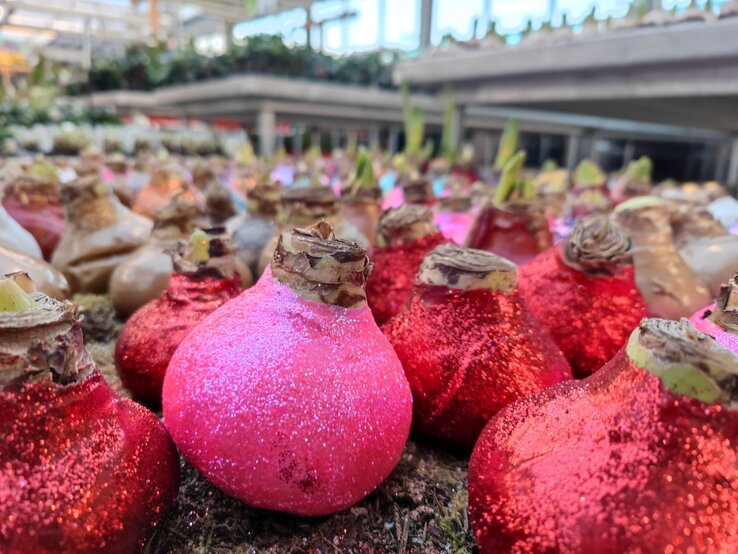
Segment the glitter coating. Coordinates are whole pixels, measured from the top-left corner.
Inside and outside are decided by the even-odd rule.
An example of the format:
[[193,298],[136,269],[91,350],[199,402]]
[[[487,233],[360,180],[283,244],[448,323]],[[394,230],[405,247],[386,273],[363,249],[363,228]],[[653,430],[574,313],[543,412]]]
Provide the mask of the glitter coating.
[[164,420],[183,456],[219,488],[253,506],[309,516],[333,513],[353,505],[379,485],[392,472],[406,443],[412,415],[412,396],[397,356],[374,322],[368,307],[344,308],[303,299],[288,286],[275,281],[268,267],[258,284],[210,315],[185,339],[173,357],[164,382],[163,399]]
[[50,259],[52,254],[60,240],[66,225],[60,200],[44,198],[34,194],[34,200],[24,203],[16,194],[7,194],[2,201],[3,205],[9,214],[24,228],[31,233],[38,243],[46,260]]
[[49,383],[17,385],[0,391],[0,497],[0,551],[7,554],[79,553],[86,552],[126,553],[138,551],[155,525],[173,505],[179,484],[179,465],[176,450],[164,428],[153,414],[137,404],[115,395],[97,370],[81,383],[65,386]]
[[370,260],[375,264],[367,282],[366,289],[367,300],[378,326],[382,325],[401,310],[412,293],[416,275],[425,255],[439,245],[449,241],[440,233],[433,233],[406,244],[396,246],[374,247],[370,255]]
[[434,214],[434,222],[446,239],[453,242],[458,245],[462,245],[464,242],[474,221],[475,214],[470,211],[465,212],[443,211],[439,211]]
[[552,246],[552,235],[549,228],[547,219],[541,214],[516,213],[490,206],[480,212],[475,223],[472,227],[466,242],[466,246],[473,248],[485,250],[499,255],[519,265],[528,261],[541,252]]
[[116,343],[115,364],[122,381],[135,397],[151,405],[158,406],[161,402],[162,386],[169,361],[179,345],[192,329],[208,315],[227,301],[239,295],[242,291],[240,278],[228,279],[218,279],[213,277],[195,278],[180,274],[172,274],[167,290],[158,298],[143,306],[126,322]]
[[698,311],[689,318],[690,322],[700,331],[713,337],[720,345],[738,355],[738,337],[706,318],[716,309],[715,303],[703,309]]
[[571,372],[565,359],[548,336],[538,331],[538,326],[516,292],[503,293],[480,289],[465,292],[438,286],[419,285],[405,308],[385,325],[383,330],[400,358],[414,395],[414,430],[425,436],[455,447],[471,448],[486,423],[492,416],[509,403],[571,377]]
[[469,468],[469,512],[481,552],[591,552],[601,554],[632,552],[676,552],[725,553],[738,551],[738,412],[674,394],[663,388],[658,378],[634,365],[622,349],[609,364],[586,380],[566,382],[509,406],[489,422],[474,449]]
[[635,284],[632,266],[624,268],[614,276],[589,276],[566,265],[562,260],[562,250],[558,245],[543,253],[519,268],[519,290],[528,307],[536,318],[547,330],[569,362],[575,376],[583,378],[599,369],[615,355],[647,312],[643,299]]

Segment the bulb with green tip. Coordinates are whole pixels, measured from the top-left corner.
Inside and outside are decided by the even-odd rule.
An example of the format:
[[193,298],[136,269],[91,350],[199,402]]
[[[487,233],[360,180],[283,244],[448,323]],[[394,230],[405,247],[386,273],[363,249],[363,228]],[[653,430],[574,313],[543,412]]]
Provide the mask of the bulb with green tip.
[[209,239],[207,235],[204,231],[198,229],[191,234],[190,243],[191,248],[188,257],[189,261],[196,264],[204,263],[208,262],[210,258],[209,249]]
[[576,186],[581,187],[589,187],[602,185],[606,181],[605,176],[598,164],[589,159],[583,159],[576,167],[574,175],[574,181]]
[[519,139],[519,120],[515,118],[509,120],[506,124],[501,137],[494,165],[494,170],[498,171],[502,171],[506,164],[510,161],[517,151]]
[[651,183],[651,178],[653,167],[653,163],[646,155],[637,160],[630,162],[625,172],[625,175],[628,179],[642,183]]
[[503,204],[512,198],[513,194],[523,186],[521,182],[520,175],[526,158],[526,154],[523,150],[513,155],[503,169],[497,188],[494,199],[495,203],[499,205]]
[[721,346],[711,337],[698,331],[687,319],[683,318],[679,322],[653,318],[642,320],[637,329],[633,331],[626,347],[626,353],[634,365],[658,377],[665,388],[676,394],[687,396],[707,404],[720,404],[733,409],[738,408],[738,356]]
[[0,277],[0,312],[23,312],[36,306],[36,303],[30,295],[17,283],[13,277],[10,276]]

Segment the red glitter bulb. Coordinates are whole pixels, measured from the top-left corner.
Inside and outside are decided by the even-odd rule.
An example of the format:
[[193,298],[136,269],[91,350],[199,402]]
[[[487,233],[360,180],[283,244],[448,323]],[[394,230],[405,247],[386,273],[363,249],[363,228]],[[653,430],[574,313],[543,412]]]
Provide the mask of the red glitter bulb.
[[32,304],[23,312],[0,312],[0,434],[3,438],[0,447],[0,551],[10,554],[78,553],[83,552],[127,553],[140,550],[149,534],[174,503],[179,484],[179,464],[176,450],[165,429],[153,414],[136,403],[116,395],[104,380],[84,347],[77,311],[71,304],[52,300],[39,293],[31,293]]
[[178,253],[174,255],[175,272],[170,278],[167,290],[158,298],[148,303],[134,313],[124,326],[116,344],[115,363],[122,382],[136,398],[152,406],[160,405],[163,382],[169,361],[181,342],[204,318],[226,302],[242,293],[242,282],[235,270],[235,247],[219,238],[211,238],[208,246],[213,256],[196,265],[184,259],[188,256],[186,242],[180,244]]
[[448,245],[441,245],[427,255],[420,268],[417,287],[407,306],[382,328],[400,358],[414,396],[414,429],[420,434],[451,446],[471,448],[488,420],[507,404],[571,377],[570,367],[554,343],[538,325],[515,290],[516,271],[513,263],[490,253]]
[[2,201],[3,205],[9,214],[24,228],[31,233],[38,243],[46,260],[50,259],[62,235],[66,225],[60,198],[60,187],[55,181],[38,179],[24,176],[19,178],[9,186]]
[[365,301],[363,286],[370,267],[366,251],[349,241],[335,239],[329,224],[322,222],[313,227],[282,234],[271,264],[254,287],[218,309],[193,330],[175,352],[167,371],[163,392],[164,420],[182,454],[206,477],[228,494],[251,505],[306,516],[326,515],[350,507],[376,488],[393,470],[403,451],[411,423],[412,397],[397,356],[375,323]]
[[613,357],[626,341],[632,330],[648,312],[644,301],[635,284],[630,251],[630,241],[620,227],[604,216],[595,216],[579,223],[568,237],[559,245],[553,247],[519,268],[519,290],[529,309],[558,345],[570,364],[575,376],[585,377],[598,369]]
[[481,552],[594,552],[603,554],[629,552],[691,552],[722,553],[738,551],[738,404],[735,394],[738,384],[738,358],[687,323],[648,318],[634,331],[628,343],[605,367],[586,379],[564,383],[510,405],[491,420],[480,437],[471,458],[469,472],[469,512]]
[[367,301],[377,324],[381,326],[403,307],[412,293],[416,274],[425,255],[439,245],[448,241],[433,224],[433,214],[431,210],[419,205],[405,205],[399,208],[391,208],[385,211],[380,218],[378,228],[377,244],[372,250],[370,256],[374,266],[366,286]]

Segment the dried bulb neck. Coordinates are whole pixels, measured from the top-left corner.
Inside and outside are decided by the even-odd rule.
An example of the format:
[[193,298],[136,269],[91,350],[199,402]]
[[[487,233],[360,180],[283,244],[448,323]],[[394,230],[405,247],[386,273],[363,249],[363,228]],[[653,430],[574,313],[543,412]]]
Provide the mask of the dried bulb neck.
[[671,205],[666,201],[652,197],[641,197],[621,203],[613,213],[614,220],[623,228],[634,243],[639,244],[654,242],[671,242],[673,238],[670,221],[671,213]]
[[171,253],[175,273],[196,280],[209,278],[222,279],[234,279],[238,274],[236,247],[232,240],[225,234],[223,228],[215,228],[202,231],[196,231],[190,240],[180,240],[174,252]]
[[444,244],[437,247],[424,258],[418,274],[418,282],[422,284],[440,286],[464,291],[477,290],[488,290],[506,293],[514,291],[517,285],[517,277],[516,264],[506,259],[485,251],[460,247],[450,244]]
[[720,293],[716,301],[715,309],[708,317],[708,319],[726,331],[733,334],[738,334],[738,275],[735,275],[728,283],[721,286]]
[[311,224],[320,219],[337,215],[339,211],[339,206],[337,198],[331,189],[327,187],[307,187],[287,190],[283,195],[283,206],[288,224],[299,226]]
[[257,184],[254,188],[247,192],[247,203],[248,211],[265,217],[272,218],[278,214],[282,200],[281,187],[276,183],[272,184]]
[[433,212],[425,206],[406,204],[398,208],[391,208],[387,210],[380,216],[377,231],[377,246],[399,246],[411,243],[424,237],[439,233],[438,229],[433,222]]
[[685,203],[678,204],[672,215],[671,222],[673,229],[673,233],[676,241],[680,243],[700,238],[710,238],[722,236],[729,234],[727,230],[705,207],[698,207],[691,203]]
[[33,292],[29,294],[32,305],[20,311],[0,311],[0,388],[15,386],[27,383],[54,383],[66,385],[81,381],[93,373],[95,369],[94,363],[85,349],[81,329],[78,324],[81,318],[77,307],[68,302],[59,302],[39,292]]
[[622,268],[632,263],[631,248],[631,241],[621,227],[606,216],[598,215],[589,218],[578,223],[570,234],[564,241],[562,247],[564,263],[573,269],[589,275],[600,275],[611,276],[616,274]]
[[154,231],[163,234],[177,236],[185,236],[192,232],[196,227],[201,227],[205,224],[206,218],[204,211],[196,204],[182,199],[181,194],[174,197],[171,202],[158,211],[154,220]]
[[330,225],[325,220],[307,228],[295,229],[280,236],[271,265],[272,274],[276,280],[290,287],[301,296],[312,301],[349,308],[366,306],[365,284],[372,267],[364,249],[353,242],[336,238]]
[[635,365],[658,377],[665,388],[676,394],[684,395],[708,404],[720,404],[732,409],[738,409],[738,357],[715,342],[713,338],[696,330],[688,320],[674,321],[651,318],[644,319],[630,337],[626,350],[628,356]]
[[435,200],[435,196],[433,192],[432,186],[429,180],[424,178],[414,179],[405,181],[401,185],[403,192],[404,201],[409,204],[432,204]]

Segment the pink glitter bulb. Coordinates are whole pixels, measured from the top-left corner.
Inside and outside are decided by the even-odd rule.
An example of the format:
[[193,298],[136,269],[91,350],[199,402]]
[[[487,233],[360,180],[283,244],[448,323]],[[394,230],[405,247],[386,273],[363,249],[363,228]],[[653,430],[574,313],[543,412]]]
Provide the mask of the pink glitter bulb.
[[443,244],[427,255],[421,266],[415,291],[406,307],[382,328],[400,358],[414,396],[413,428],[420,434],[445,444],[470,450],[488,420],[507,404],[571,377],[570,368],[558,348],[532,317],[515,289],[516,271],[513,263],[490,253]]
[[690,317],[690,321],[700,331],[711,336],[720,344],[732,352],[738,354],[738,274],[726,284],[722,285],[716,303],[698,311]]
[[334,238],[331,228],[324,221],[316,226],[282,234],[272,263],[255,287],[218,309],[193,330],[173,356],[164,381],[163,402],[164,420],[182,454],[204,475],[225,492],[253,506],[307,516],[330,514],[351,506],[377,487],[390,474],[402,453],[411,424],[412,400],[399,360],[366,307],[363,286],[370,266],[365,252],[354,243]]
[[738,358],[687,323],[646,318],[633,333],[627,345],[606,366],[585,380],[566,382],[508,406],[489,422],[475,447],[469,466],[469,513],[481,552],[594,552],[604,554],[630,552],[692,552],[719,553],[738,552],[738,404],[735,394],[738,384]]
[[624,344],[633,329],[647,313],[645,303],[635,283],[630,252],[630,241],[619,226],[604,216],[594,216],[579,223],[560,245],[556,245],[519,268],[519,290],[529,309],[554,340],[570,364],[576,377],[585,377],[602,367]]

